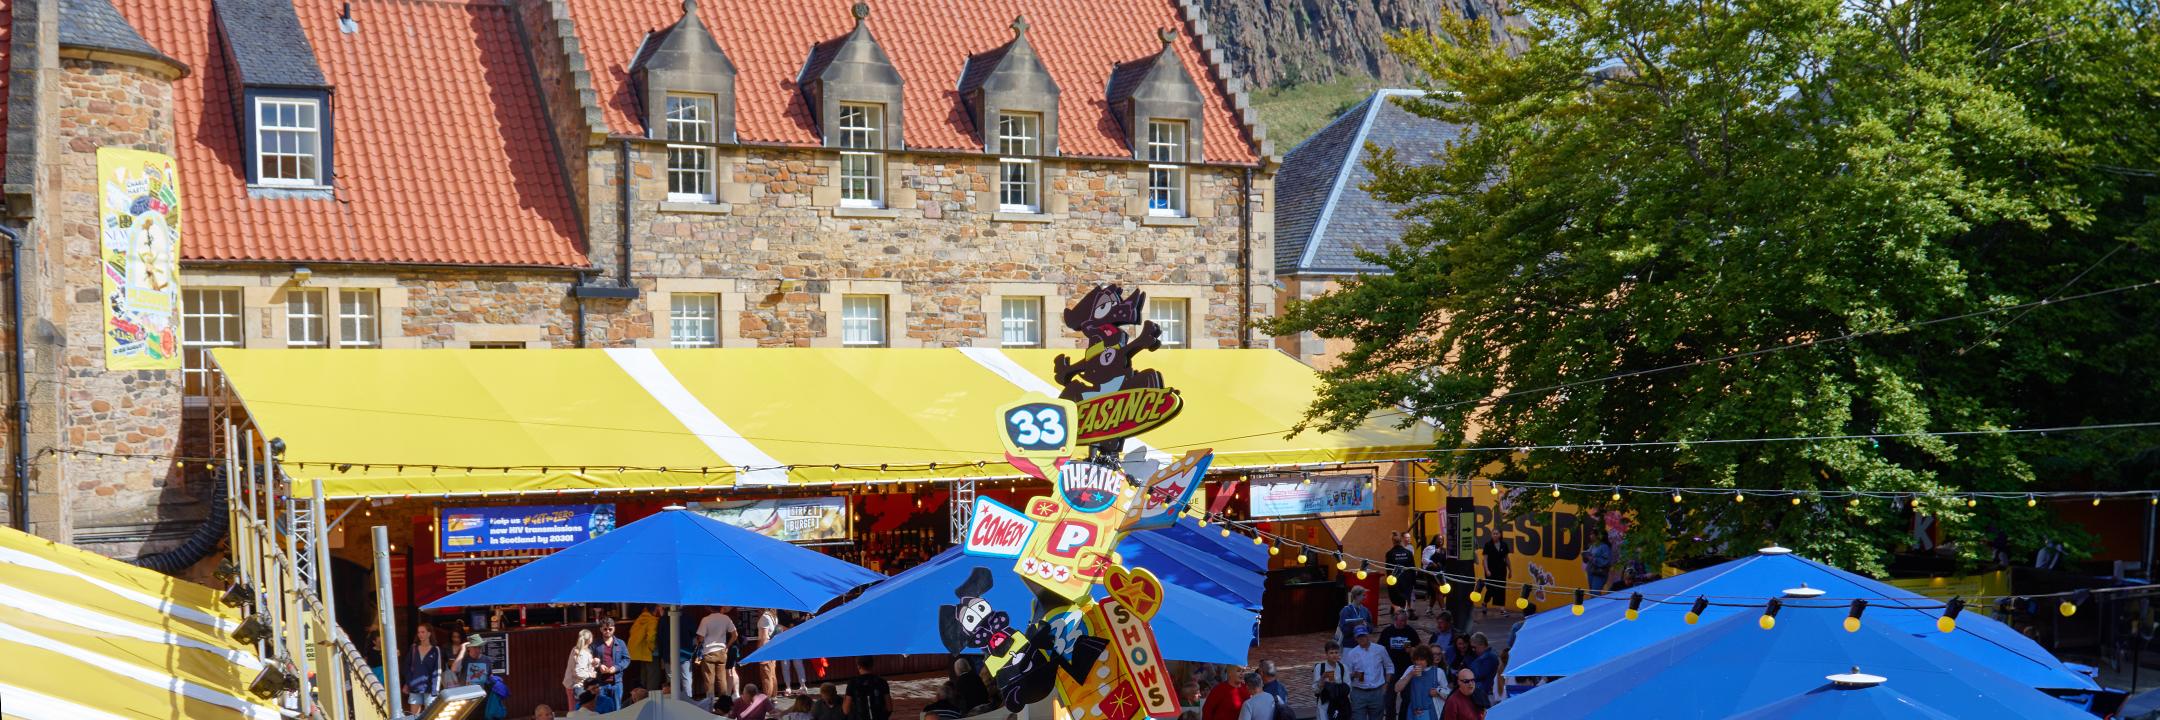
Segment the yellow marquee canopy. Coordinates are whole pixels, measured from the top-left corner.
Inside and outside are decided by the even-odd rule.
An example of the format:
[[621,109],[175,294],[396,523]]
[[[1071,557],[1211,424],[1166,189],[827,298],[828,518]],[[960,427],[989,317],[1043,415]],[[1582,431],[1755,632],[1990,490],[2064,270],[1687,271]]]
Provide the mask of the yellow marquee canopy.
[[0,529],[0,659],[0,706],[8,718],[87,720],[167,718],[236,718],[278,720],[280,713],[244,689],[263,667],[253,650],[228,639],[239,618],[217,604],[214,590],[9,529]]
[[[317,478],[331,499],[1010,477],[1020,473],[1004,461],[996,410],[1029,390],[1056,395],[1050,376],[1057,350],[938,349],[452,350],[337,351],[219,349],[214,361],[263,436],[285,441],[284,468],[304,496]],[[1379,420],[1349,432],[1288,434],[1314,398],[1319,380],[1310,368],[1273,350],[1189,350],[1148,352],[1138,364],[1159,370],[1185,400],[1182,415],[1137,439],[1161,457],[1199,448],[1214,448],[1216,469],[1256,468],[1407,459],[1430,445],[1430,429],[1420,424],[1404,430]]]

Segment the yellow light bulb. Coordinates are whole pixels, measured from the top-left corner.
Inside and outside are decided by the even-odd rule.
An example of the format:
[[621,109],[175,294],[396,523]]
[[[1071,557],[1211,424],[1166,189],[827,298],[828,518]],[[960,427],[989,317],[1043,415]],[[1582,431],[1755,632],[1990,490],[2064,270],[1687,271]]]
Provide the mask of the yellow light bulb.
[[1968,498],[1967,504],[1968,508],[1977,506],[1977,498]]
[[1746,496],[1742,493],[1735,493],[1734,499],[1736,503],[1740,503],[1744,502]]
[[1857,632],[1861,624],[1859,618],[1853,617],[1847,617],[1843,622],[1844,629],[1848,632]]
[[1220,535],[1227,538],[1232,533],[1228,527],[1223,527],[1220,531]]
[[1796,495],[1790,499],[1792,505],[1798,506],[1802,503],[1802,499]]
[[1638,619],[1639,615],[1638,610],[1630,608],[1624,612],[1624,619],[1628,621],[1634,621]]
[[1474,589],[1470,594],[1470,601],[1475,604],[1483,601],[1483,592]]
[[1696,613],[1691,611],[1684,614],[1684,620],[1685,624],[1692,625],[1696,624],[1699,619],[1699,615]]
[[1769,615],[1764,615],[1759,618],[1758,624],[1761,629],[1766,630],[1770,630],[1774,628],[1776,622],[1774,617]]
[[1520,596],[1515,599],[1515,605],[1518,610],[1527,608],[1529,602],[1527,597]]
[[1269,554],[1272,556],[1279,555],[1280,551],[1279,546],[1269,546]]
[[1556,498],[1556,499],[1561,497],[1561,492],[1559,488],[1555,487],[1551,492],[1552,497]]
[[1448,595],[1452,593],[1452,584],[1444,581],[1439,588],[1439,593],[1442,595]]
[[1338,571],[1345,570],[1347,566],[1346,560],[1339,559],[1335,566]]
[[1580,616],[1584,614],[1585,610],[1584,606],[1580,604],[1573,604],[1571,607],[1571,613],[1576,616]]
[[1309,563],[1309,559],[1308,555],[1304,553],[1301,553],[1296,556],[1296,561],[1300,564],[1305,564]]
[[1198,526],[1202,528],[1207,527],[1210,523],[1205,517],[1201,517],[1198,521]]
[[2036,506],[2037,502],[2036,498],[2029,496],[2027,502],[2027,507],[2031,508]]
[[1496,483],[1492,483],[1490,486],[1490,493],[1496,496],[1501,494],[1502,488],[1500,484]]
[[1398,584],[1398,579],[1393,575],[1385,576],[1385,585],[1393,586]]
[[1358,580],[1366,580],[1368,577],[1368,572],[1364,570],[1359,570],[1361,571],[1357,571],[1356,576]]
[[2097,497],[2092,499],[2091,504],[2092,506],[2097,507],[2101,504],[2101,498]]
[[1940,632],[1947,633],[1953,632],[1956,627],[1956,623],[1955,619],[1947,616],[1937,617],[1936,626]]
[[2073,616],[2079,607],[2075,604],[2066,600],[2059,605],[2059,611],[2062,616],[2067,617]]
[[1680,504],[1682,501],[1682,497],[1680,493],[1676,492],[1672,494],[1671,499],[1674,504]]
[[1258,545],[1263,544],[1263,540],[1260,536],[1256,534],[1252,539],[1253,544]]
[[1614,502],[1618,502],[1622,500],[1621,495],[1617,490],[1611,494],[1611,500]]

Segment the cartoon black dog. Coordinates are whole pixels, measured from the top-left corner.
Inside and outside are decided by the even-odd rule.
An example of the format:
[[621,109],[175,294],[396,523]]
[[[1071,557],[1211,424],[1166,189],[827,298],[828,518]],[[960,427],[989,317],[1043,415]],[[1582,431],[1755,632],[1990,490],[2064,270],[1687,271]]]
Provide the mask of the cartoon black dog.
[[[1151,321],[1143,321],[1146,293],[1136,290],[1126,295],[1117,284],[1095,287],[1062,315],[1066,326],[1087,336],[1089,344],[1079,362],[1075,363],[1062,354],[1054,360],[1055,379],[1062,387],[1061,398],[1074,402],[1126,389],[1164,387],[1161,375],[1153,370],[1133,370],[1132,361],[1135,353],[1161,348],[1161,328]],[[1122,326],[1135,324],[1142,325],[1138,337],[1129,336]]]
[[1031,624],[1024,635],[1018,637],[1004,666],[996,671],[993,677],[1001,701],[1008,712],[1020,713],[1028,706],[1046,699],[1056,688],[1056,675],[1061,669],[1073,678],[1086,678],[1108,645],[1107,639],[1085,634],[1075,637],[1070,654],[1059,653],[1057,634],[1050,622],[1039,620]]
[[1002,652],[1013,634],[1010,624],[1008,613],[994,609],[985,598],[993,583],[992,573],[986,568],[976,567],[963,584],[954,590],[959,604],[939,606],[939,630],[942,641],[950,653],[958,654],[970,649],[984,649],[994,653]]

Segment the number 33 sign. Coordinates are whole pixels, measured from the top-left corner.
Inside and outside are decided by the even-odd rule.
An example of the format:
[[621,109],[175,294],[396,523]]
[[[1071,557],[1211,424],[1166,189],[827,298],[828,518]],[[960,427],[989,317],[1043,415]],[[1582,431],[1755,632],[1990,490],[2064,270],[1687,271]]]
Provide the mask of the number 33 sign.
[[999,409],[1001,433],[1008,454],[1043,463],[1069,456],[1073,448],[1076,407],[1073,402],[1032,393]]

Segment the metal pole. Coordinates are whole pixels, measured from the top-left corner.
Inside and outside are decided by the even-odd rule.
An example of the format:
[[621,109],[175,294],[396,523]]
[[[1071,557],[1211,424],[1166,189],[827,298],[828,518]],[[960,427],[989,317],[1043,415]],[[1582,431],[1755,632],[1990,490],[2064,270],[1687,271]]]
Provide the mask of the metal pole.
[[669,644],[668,667],[669,686],[675,698],[681,699],[690,697],[681,682],[680,673],[681,662],[680,647],[681,632],[680,634],[681,606],[669,606]]
[[392,589],[389,544],[386,526],[379,525],[371,527],[376,579],[376,589],[383,659],[385,685],[390,713],[394,716],[403,715],[397,639],[392,602]]
[[[288,622],[286,638],[299,682],[298,703],[302,717],[315,717],[315,699],[311,681],[307,672],[301,669],[309,666],[308,619],[303,602],[306,590],[298,575],[298,559],[295,555],[299,548],[298,538],[289,538],[292,551],[284,554],[290,562],[281,563],[283,571],[280,575],[280,605],[285,609]],[[291,493],[287,491],[284,505],[288,534],[297,529],[298,511],[297,502]],[[275,478],[275,464],[266,467],[266,475]]]
[[327,544],[327,522],[321,479],[313,482],[313,495],[309,502],[309,511],[312,515],[313,543],[316,559],[317,598],[323,618],[323,629],[315,644],[318,655],[318,685],[328,688],[318,694],[326,716],[338,720],[347,718],[345,704],[352,678],[345,670],[345,658],[337,643],[339,628],[329,562],[330,555]]

